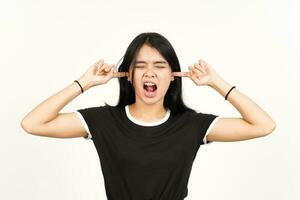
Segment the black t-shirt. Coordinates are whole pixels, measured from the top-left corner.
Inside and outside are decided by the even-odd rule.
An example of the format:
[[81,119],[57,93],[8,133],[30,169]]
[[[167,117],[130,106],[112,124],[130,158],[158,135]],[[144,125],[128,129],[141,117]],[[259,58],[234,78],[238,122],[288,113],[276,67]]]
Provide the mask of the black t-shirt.
[[152,126],[148,126],[135,123],[128,114],[128,106],[121,109],[113,106],[106,105],[79,109],[77,112],[89,135],[86,139],[92,139],[98,154],[104,179],[106,194],[108,200],[182,200],[188,195],[188,189],[187,187],[192,165],[200,145],[212,143],[205,140],[208,131],[219,116],[214,114],[185,112],[181,114],[175,114],[168,112],[168,117],[163,118],[161,123]]

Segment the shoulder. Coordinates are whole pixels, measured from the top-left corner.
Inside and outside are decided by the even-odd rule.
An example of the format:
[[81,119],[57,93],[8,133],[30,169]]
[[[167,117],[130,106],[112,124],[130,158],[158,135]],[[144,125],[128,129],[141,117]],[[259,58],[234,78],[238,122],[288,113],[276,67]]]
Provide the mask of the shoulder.
[[114,112],[112,111],[116,110],[116,107],[112,106],[107,104],[108,105],[92,106],[78,109],[77,111],[84,115],[91,115],[93,116],[102,115],[109,112]]
[[210,125],[215,119],[219,117],[219,115],[214,113],[202,112],[198,111],[200,112],[195,111],[197,112],[191,112],[187,113],[189,120],[196,124],[201,126],[202,127],[206,127]]

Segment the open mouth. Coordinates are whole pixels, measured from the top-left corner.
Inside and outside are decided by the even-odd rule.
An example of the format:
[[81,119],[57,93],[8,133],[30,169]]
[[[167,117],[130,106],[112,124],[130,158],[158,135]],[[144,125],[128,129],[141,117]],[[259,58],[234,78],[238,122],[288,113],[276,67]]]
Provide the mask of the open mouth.
[[143,86],[144,90],[146,90],[148,92],[153,92],[157,90],[157,87],[155,83],[149,82],[145,82]]

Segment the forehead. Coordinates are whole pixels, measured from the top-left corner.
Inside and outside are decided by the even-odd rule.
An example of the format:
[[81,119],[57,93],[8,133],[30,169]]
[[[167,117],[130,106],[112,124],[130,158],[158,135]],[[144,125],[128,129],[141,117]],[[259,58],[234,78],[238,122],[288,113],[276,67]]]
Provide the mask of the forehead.
[[167,62],[163,57],[158,50],[148,45],[144,44],[137,53],[136,55],[135,64],[142,63],[154,63],[152,64],[158,63],[167,64]]

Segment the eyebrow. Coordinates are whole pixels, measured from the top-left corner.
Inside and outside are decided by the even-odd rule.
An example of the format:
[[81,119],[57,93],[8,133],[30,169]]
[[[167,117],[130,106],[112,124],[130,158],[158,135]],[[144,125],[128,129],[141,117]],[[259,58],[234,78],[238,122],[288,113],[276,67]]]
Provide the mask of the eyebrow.
[[[167,62],[165,61],[156,61],[152,63],[157,64],[159,63],[160,64],[167,64]],[[135,61],[135,64],[141,63],[145,63],[144,64],[147,62],[143,61]]]

